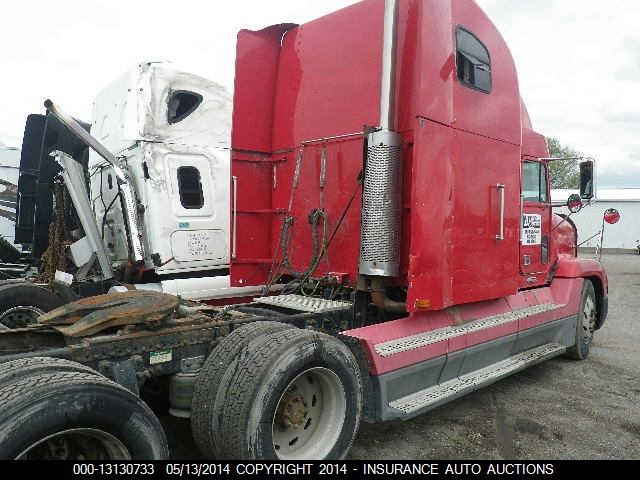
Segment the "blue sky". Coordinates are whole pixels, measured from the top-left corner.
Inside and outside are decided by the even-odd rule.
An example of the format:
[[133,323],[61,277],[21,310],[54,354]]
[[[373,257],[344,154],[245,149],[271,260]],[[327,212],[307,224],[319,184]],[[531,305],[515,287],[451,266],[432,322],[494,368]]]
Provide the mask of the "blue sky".
[[[301,23],[353,3],[345,0],[273,0],[237,0],[230,2],[147,0],[66,0],[62,2],[32,0],[28,2],[5,2],[0,40],[3,46],[0,64],[2,92],[0,99],[0,142],[19,147],[25,116],[29,113],[42,111],[42,101],[49,96],[78,118],[90,118],[92,97],[115,76],[140,60],[169,60],[186,69],[232,87],[234,64],[235,35],[240,28],[256,28],[287,21]],[[640,3],[627,0],[604,3],[590,0],[477,0],[506,38],[518,66],[522,92],[536,129],[596,158],[598,162],[600,186],[640,186],[640,105],[637,84],[640,73],[640,31],[635,23],[640,16]]]

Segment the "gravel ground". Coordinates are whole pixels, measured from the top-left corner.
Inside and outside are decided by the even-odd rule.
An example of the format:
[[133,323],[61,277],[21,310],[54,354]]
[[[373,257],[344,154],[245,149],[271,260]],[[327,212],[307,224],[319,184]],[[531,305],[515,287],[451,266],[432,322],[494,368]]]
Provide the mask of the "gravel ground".
[[[603,260],[609,276],[609,316],[602,330],[597,332],[589,358],[583,362],[557,358],[538,365],[407,422],[393,422],[373,425],[362,424],[357,438],[348,458],[355,459],[588,459],[640,459],[640,321],[635,317],[640,308],[640,255],[606,255]],[[191,439],[188,421],[163,418],[175,459],[196,459],[198,454]]]

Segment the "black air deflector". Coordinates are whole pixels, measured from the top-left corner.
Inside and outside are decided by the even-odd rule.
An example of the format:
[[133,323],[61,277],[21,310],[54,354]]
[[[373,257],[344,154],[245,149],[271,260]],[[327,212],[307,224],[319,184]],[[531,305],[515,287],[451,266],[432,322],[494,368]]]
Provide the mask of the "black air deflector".
[[[63,151],[82,163],[86,171],[88,163],[88,148],[53,116],[32,114],[27,117],[23,139],[18,186],[18,201],[16,211],[15,243],[31,245],[33,258],[39,258],[48,246],[48,237],[49,225],[53,217],[52,207],[53,203],[52,180],[61,169],[49,154],[56,150]],[[88,132],[91,125],[80,122]]]

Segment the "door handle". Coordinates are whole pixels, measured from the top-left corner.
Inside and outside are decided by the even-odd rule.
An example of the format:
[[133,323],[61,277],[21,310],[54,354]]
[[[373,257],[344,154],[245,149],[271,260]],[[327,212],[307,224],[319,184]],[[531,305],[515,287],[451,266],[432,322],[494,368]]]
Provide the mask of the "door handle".
[[496,240],[501,241],[505,240],[504,233],[504,227],[505,205],[505,184],[497,184],[496,187],[498,191],[500,198],[499,205],[499,209],[500,229],[498,235],[496,235]]
[[237,247],[237,193],[238,177],[233,175],[232,179],[233,185],[233,207],[232,211],[233,217],[232,221],[233,225],[232,247],[232,251],[231,255],[232,259],[236,259]]

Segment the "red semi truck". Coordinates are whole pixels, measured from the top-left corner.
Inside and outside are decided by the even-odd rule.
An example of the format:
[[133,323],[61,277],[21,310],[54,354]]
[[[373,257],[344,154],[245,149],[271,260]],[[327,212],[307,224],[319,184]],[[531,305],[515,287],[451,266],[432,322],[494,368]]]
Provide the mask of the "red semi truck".
[[[600,262],[578,258],[575,225],[553,213],[549,195],[548,154],[544,137],[534,131],[521,97],[513,58],[495,27],[473,0],[367,0],[301,26],[286,24],[238,34],[232,141],[232,286],[277,286],[279,294],[221,308],[182,304],[174,297],[146,292],[121,293],[81,300],[44,315],[36,326],[0,333],[0,450],[2,458],[67,458],[167,458],[167,441],[153,412],[143,403],[167,385],[171,414],[190,417],[194,438],[204,457],[282,460],[344,458],[362,422],[408,419],[536,363],[563,354],[583,360],[607,313],[607,277]],[[582,165],[581,197],[592,197],[592,164]]]

